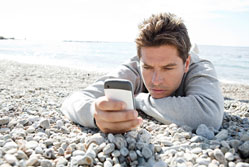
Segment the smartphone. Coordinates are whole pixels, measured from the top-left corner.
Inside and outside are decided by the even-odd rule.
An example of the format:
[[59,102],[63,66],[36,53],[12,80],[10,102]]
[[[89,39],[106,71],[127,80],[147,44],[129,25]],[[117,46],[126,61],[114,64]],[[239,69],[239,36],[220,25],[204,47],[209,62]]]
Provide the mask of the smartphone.
[[108,99],[116,100],[125,102],[126,104],[126,109],[129,110],[133,110],[135,109],[134,105],[134,101],[133,88],[132,83],[128,80],[122,79],[118,79],[114,78],[116,79],[107,79],[104,83],[104,87],[105,97],[106,95]]

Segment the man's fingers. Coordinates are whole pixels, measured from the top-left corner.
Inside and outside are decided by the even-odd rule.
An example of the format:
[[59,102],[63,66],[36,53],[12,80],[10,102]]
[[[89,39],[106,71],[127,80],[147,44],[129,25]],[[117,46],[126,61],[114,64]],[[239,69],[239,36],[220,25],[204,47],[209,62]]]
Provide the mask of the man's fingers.
[[120,101],[111,100],[107,99],[104,95],[103,97],[99,98],[95,103],[96,108],[100,110],[110,111],[119,110],[123,110],[125,107],[125,103]]
[[138,114],[139,113],[135,110],[130,110],[114,111],[105,111],[97,110],[95,114],[95,118],[100,119],[107,122],[120,122],[132,120],[137,118]]
[[[141,124],[142,122],[142,118],[138,118],[133,120],[121,122],[113,122],[115,123],[111,122],[112,123],[108,122],[99,122],[101,125],[101,126],[100,130],[105,133],[123,133],[133,129],[134,128],[135,128]],[[98,125],[98,121],[97,124]]]

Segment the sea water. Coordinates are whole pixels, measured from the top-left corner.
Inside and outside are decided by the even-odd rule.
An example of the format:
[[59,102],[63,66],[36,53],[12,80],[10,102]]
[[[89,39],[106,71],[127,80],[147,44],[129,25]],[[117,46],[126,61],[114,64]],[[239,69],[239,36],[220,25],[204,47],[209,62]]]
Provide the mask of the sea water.
[[[98,71],[105,72],[112,71],[124,62],[136,55],[136,47],[134,42],[98,42],[76,41],[40,41],[18,40],[0,40],[0,59],[12,60],[24,63],[37,64],[42,64],[62,66],[81,69],[91,71]],[[249,47],[216,46],[212,46],[198,45],[200,52],[200,57],[210,60],[214,65],[216,69],[218,77],[222,82],[249,84]]]

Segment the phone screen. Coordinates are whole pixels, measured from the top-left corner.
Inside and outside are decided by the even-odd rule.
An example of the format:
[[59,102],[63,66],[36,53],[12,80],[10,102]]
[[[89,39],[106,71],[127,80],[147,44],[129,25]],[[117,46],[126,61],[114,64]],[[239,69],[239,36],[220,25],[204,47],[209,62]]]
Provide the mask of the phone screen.
[[125,108],[128,109],[134,109],[134,108],[133,89],[132,84],[129,80],[119,79],[109,79],[105,81],[104,88],[105,94],[109,99],[121,101],[125,102],[127,107]]

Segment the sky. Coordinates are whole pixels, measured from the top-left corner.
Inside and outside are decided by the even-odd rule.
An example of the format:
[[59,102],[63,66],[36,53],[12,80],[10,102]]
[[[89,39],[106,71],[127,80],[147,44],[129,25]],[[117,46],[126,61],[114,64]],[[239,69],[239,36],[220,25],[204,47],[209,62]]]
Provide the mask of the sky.
[[163,12],[171,12],[182,18],[187,26],[192,43],[207,45],[242,46],[249,46],[249,0],[0,0],[0,36],[9,37],[13,37],[17,39],[36,40],[69,40],[92,41],[111,41],[134,42],[138,32],[138,24],[153,14],[157,14]]

